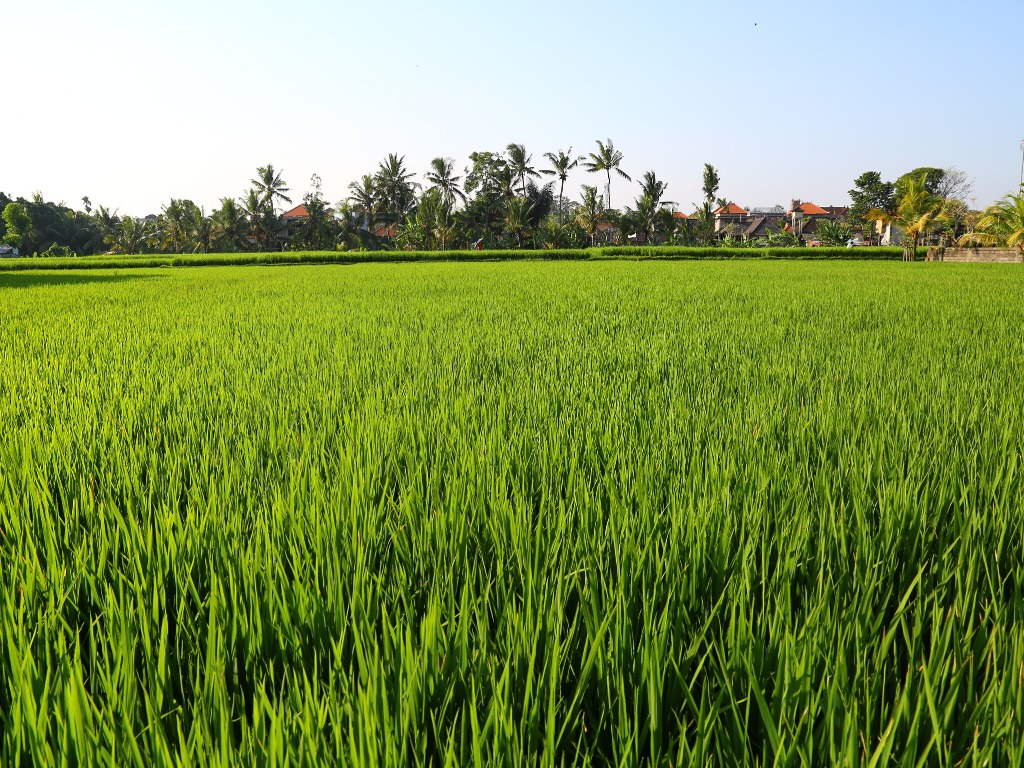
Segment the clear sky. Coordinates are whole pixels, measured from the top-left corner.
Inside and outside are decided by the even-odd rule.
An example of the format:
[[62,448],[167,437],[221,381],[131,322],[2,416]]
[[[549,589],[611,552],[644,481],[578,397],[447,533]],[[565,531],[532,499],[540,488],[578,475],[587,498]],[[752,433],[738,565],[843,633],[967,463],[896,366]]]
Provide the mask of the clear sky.
[[[975,206],[989,204],[1019,184],[1024,123],[1024,3],[1019,0],[926,0],[795,3],[717,2],[495,2],[464,0],[284,3],[261,0],[30,0],[0,6],[0,56],[6,76],[0,122],[0,189],[15,197],[41,191],[46,198],[81,207],[81,196],[134,215],[156,212],[172,197],[189,197],[210,210],[222,196],[240,196],[260,164],[282,169],[297,203],[317,172],[330,202],[345,197],[347,185],[394,151],[421,174],[433,156],[452,156],[461,170],[473,150],[501,150],[510,142],[524,143],[540,166],[545,150],[594,150],[596,139],[612,138],[634,180],[653,168],[669,185],[666,197],[687,211],[700,196],[702,164],[714,163],[722,179],[721,194],[743,205],[787,204],[794,197],[824,205],[845,203],[856,175],[874,169],[890,180],[917,166],[959,167],[975,179]],[[632,202],[639,186],[620,179],[612,187],[615,207]],[[600,185],[599,177],[579,171],[569,180],[574,194],[580,182]]]

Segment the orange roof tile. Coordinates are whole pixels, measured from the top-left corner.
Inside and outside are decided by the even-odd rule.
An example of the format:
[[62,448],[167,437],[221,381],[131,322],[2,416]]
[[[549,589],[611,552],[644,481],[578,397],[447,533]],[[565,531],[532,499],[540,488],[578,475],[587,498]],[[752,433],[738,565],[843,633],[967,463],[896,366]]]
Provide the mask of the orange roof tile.
[[688,219],[689,218],[685,213],[676,211],[678,212],[673,213],[674,218],[684,219]]
[[308,212],[305,206],[300,204],[294,208],[282,214],[282,217],[287,218],[303,218],[308,217]]
[[804,202],[798,208],[799,211],[806,215],[828,215],[828,211],[812,203]]
[[740,215],[744,215],[748,212],[741,207],[734,203],[730,203],[727,207],[721,207],[713,212],[717,215],[723,214]]

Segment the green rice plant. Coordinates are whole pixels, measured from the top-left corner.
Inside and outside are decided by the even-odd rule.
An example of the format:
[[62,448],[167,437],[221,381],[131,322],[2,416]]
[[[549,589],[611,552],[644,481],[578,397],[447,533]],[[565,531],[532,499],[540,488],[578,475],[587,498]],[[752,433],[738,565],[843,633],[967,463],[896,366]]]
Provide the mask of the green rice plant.
[[0,275],[0,752],[1,764],[231,764],[1018,765],[1024,762],[1024,396],[1021,389],[1024,273],[1010,265],[691,261],[428,263],[55,272]]

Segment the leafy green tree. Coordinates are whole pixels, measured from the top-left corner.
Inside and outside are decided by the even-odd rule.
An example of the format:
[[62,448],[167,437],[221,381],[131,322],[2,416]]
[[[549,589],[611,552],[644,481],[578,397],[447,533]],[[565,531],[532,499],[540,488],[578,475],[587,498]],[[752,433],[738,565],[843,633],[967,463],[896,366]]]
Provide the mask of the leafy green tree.
[[974,243],[986,245],[995,245],[1018,249],[1024,257],[1024,190],[1019,194],[1009,194],[985,210],[977,223],[975,231],[962,236],[958,241],[963,245]]
[[882,181],[880,174],[873,170],[862,174],[854,180],[854,187],[849,193],[852,203],[849,213],[849,222],[854,225],[864,225],[868,220],[868,213],[873,210],[877,210],[891,213],[895,211],[896,205],[895,183]]
[[905,194],[908,183],[912,180],[925,179],[925,189],[931,195],[939,197],[945,175],[945,169],[930,167],[919,167],[902,175],[895,181],[895,188],[897,199]]
[[529,164],[532,162],[532,155],[527,153],[524,144],[511,143],[506,147],[509,157],[508,166],[512,173],[512,176],[520,180],[522,195],[526,195],[526,186],[528,177],[537,178],[541,175],[534,167]]
[[507,168],[507,163],[500,153],[486,152],[472,152],[469,157],[472,164],[470,168],[466,169],[466,180],[464,186],[465,193],[469,195],[474,193],[485,194],[495,192],[502,185],[499,181],[499,174]]
[[624,158],[622,152],[615,149],[612,141],[609,137],[606,142],[597,141],[598,149],[597,153],[588,153],[588,158],[582,163],[588,172],[596,173],[601,172],[606,172],[606,198],[609,210],[611,207],[611,174],[613,170],[621,177],[631,182],[631,177],[622,170],[620,166]]
[[576,157],[572,156],[572,146],[568,151],[548,152],[543,155],[551,165],[551,169],[544,169],[540,173],[557,176],[559,183],[558,208],[558,223],[561,227],[563,221],[563,200],[564,186],[567,180],[569,172],[574,169],[583,158],[582,156]]
[[714,166],[708,163],[705,163],[703,175],[703,183],[702,187],[704,195],[705,201],[709,204],[715,200],[720,186],[720,178],[718,173]]
[[15,248],[19,248],[32,229],[32,220],[24,205],[17,202],[10,202],[4,207],[2,215],[5,226],[5,231],[3,242]]
[[844,246],[853,238],[854,234],[853,227],[844,222],[825,219],[818,221],[817,230],[817,238],[826,245],[837,246]]

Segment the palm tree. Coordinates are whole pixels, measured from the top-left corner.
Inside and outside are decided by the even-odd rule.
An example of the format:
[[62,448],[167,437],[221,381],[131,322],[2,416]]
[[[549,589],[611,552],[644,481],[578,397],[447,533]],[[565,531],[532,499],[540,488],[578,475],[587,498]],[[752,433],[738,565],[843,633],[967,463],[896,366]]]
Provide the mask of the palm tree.
[[216,225],[212,217],[206,216],[203,208],[192,203],[187,209],[186,221],[189,234],[193,247],[193,252],[210,253],[212,242],[216,233]]
[[269,207],[271,211],[276,213],[276,202],[280,200],[291,203],[291,199],[286,194],[289,190],[282,178],[282,172],[275,172],[272,165],[257,168],[257,177],[250,182],[258,193],[263,203]]
[[161,212],[163,221],[164,247],[170,246],[173,253],[179,253],[181,245],[187,238],[187,209],[184,201],[172,198],[169,204],[163,207]]
[[606,144],[597,139],[598,153],[588,153],[589,159],[584,161],[584,167],[590,172],[606,172],[606,197],[609,209],[611,209],[611,174],[612,170],[616,171],[619,175],[631,182],[631,177],[621,170],[620,165],[623,159],[623,154],[614,148],[612,140],[608,138]]
[[379,169],[374,178],[381,213],[388,223],[400,224],[413,208],[416,201],[415,189],[421,186],[411,181],[414,174],[404,167],[404,156],[400,157],[396,154],[389,154],[385,160],[379,164]]
[[348,200],[361,215],[365,221],[365,228],[372,233],[376,233],[375,221],[380,202],[375,181],[372,175],[366,174],[357,182],[352,182],[347,186],[351,193]]
[[495,184],[495,190],[503,201],[507,201],[515,197],[515,191],[514,186],[515,178],[515,174],[510,165],[506,164],[502,164],[495,169],[493,180]]
[[551,164],[552,168],[543,170],[540,172],[549,175],[556,175],[560,181],[559,196],[559,225],[562,225],[562,215],[564,184],[567,181],[568,173],[577,166],[584,157],[572,157],[572,146],[567,152],[560,150],[556,153],[548,152],[543,155]]
[[142,252],[146,247],[151,237],[155,234],[150,226],[145,223],[140,223],[131,217],[125,216],[120,221],[110,240],[112,253],[132,255]]
[[234,198],[220,198],[221,206],[211,215],[215,222],[217,247],[231,252],[245,250],[248,246],[247,236],[250,230],[250,223],[244,211]]
[[635,228],[635,233],[643,236],[644,242],[649,243],[653,240],[656,227],[658,223],[658,206],[656,200],[645,192],[636,201],[636,210],[627,207],[623,219]]
[[522,248],[523,237],[530,226],[530,216],[532,205],[531,201],[525,196],[510,198],[506,203],[504,224],[506,231],[515,237],[519,248]]
[[527,176],[539,179],[540,173],[529,164],[532,160],[532,155],[528,155],[523,144],[510,143],[506,148],[509,154],[509,159],[508,164],[512,172],[513,176],[519,179],[522,187],[522,194],[526,196],[526,180]]
[[931,224],[942,215],[943,203],[942,199],[929,191],[926,185],[928,173],[923,173],[918,177],[912,177],[906,180],[904,192],[897,205],[895,213],[891,214],[874,208],[866,214],[868,219],[898,226],[904,234],[912,239],[912,250],[908,251],[904,246],[904,259],[915,260],[920,237]]
[[644,174],[641,189],[641,196],[646,195],[651,199],[655,208],[661,204],[662,198],[667,189],[667,183],[657,179],[654,171],[649,171]]
[[582,204],[577,210],[575,223],[582,228],[590,238],[592,246],[596,244],[596,234],[601,224],[607,220],[607,210],[604,204],[604,197],[597,194],[597,188],[589,185],[582,185]]
[[963,236],[958,240],[961,245],[973,242],[990,245],[1000,245],[1011,248],[1017,248],[1024,258],[1024,190],[1019,194],[1008,194],[995,204],[986,209],[976,224],[976,231]]
[[264,240],[262,233],[262,224],[265,207],[257,190],[252,188],[247,191],[241,203],[241,210],[249,225],[248,231],[248,235],[253,237],[259,250],[263,250]]
[[690,217],[694,224],[694,233],[699,244],[703,246],[710,246],[714,244],[715,228],[715,217],[713,208],[710,200],[705,200],[704,204],[696,207],[695,211]]
[[720,178],[714,166],[706,162],[703,174],[703,191],[705,196],[705,200],[710,203],[716,198],[720,184]]
[[443,199],[449,207],[453,207],[457,199],[466,202],[466,197],[459,185],[461,177],[454,175],[454,160],[450,158],[435,157],[431,162],[431,170],[424,174],[424,178],[434,187],[438,189]]

